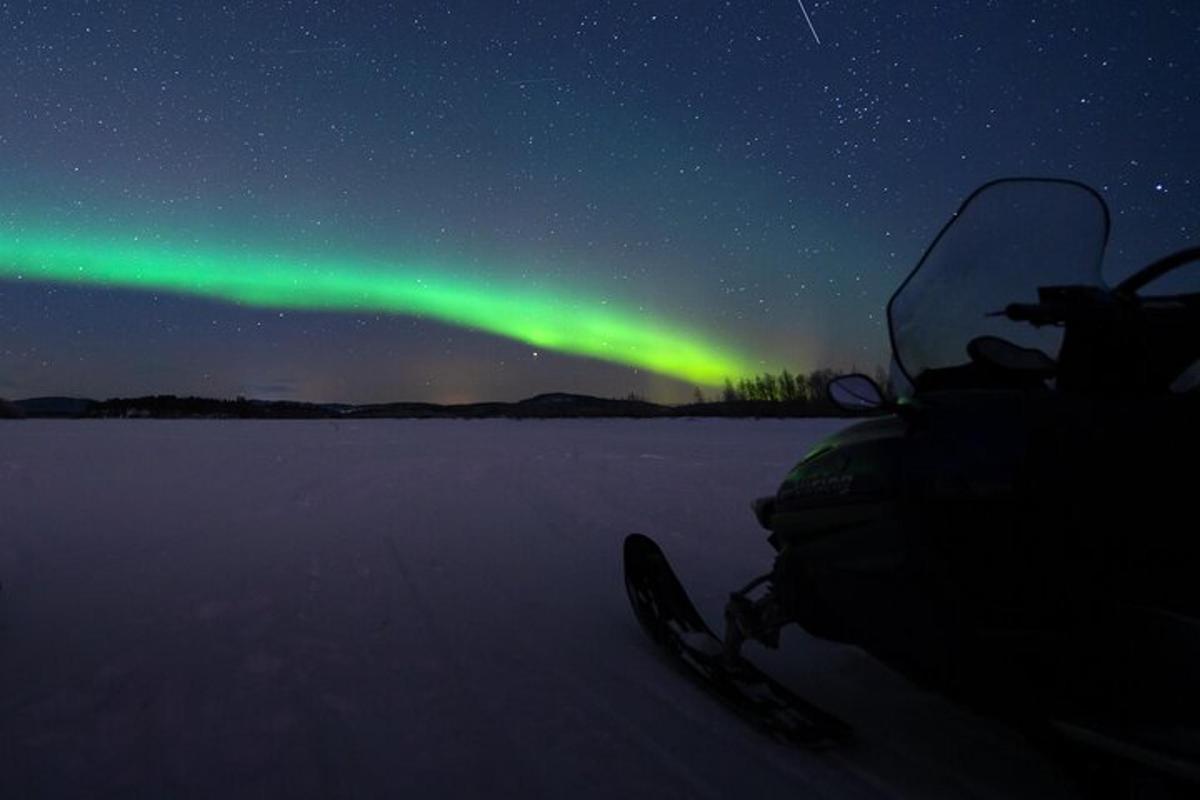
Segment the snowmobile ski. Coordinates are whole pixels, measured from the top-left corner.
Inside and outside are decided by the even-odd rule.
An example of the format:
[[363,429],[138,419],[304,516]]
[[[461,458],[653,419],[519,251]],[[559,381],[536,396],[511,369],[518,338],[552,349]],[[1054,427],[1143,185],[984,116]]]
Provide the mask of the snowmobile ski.
[[766,674],[744,657],[729,653],[722,641],[707,625],[686,593],[660,547],[647,536],[635,533],[626,537],[624,544],[625,583],[634,612],[645,631],[686,673],[748,720],[779,739],[811,748],[825,748],[847,741],[851,735],[848,724],[799,697],[786,687]]

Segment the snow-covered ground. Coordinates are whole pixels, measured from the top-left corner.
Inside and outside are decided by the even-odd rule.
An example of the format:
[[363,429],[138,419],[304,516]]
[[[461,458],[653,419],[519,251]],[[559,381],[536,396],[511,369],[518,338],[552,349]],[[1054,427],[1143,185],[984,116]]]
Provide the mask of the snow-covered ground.
[[845,424],[839,421],[619,420],[485,421],[19,421],[0,427],[0,797],[190,797],[835,798],[1064,796],[1070,786],[1013,733],[915,688],[855,650],[822,643],[791,630],[780,652],[751,651],[775,675],[854,724],[862,741],[853,749],[816,755],[768,741],[676,674],[637,628],[623,591],[619,549],[625,532],[639,529],[660,539],[704,613],[717,621],[726,592],[768,566],[771,552],[747,505],[770,491],[815,439]]

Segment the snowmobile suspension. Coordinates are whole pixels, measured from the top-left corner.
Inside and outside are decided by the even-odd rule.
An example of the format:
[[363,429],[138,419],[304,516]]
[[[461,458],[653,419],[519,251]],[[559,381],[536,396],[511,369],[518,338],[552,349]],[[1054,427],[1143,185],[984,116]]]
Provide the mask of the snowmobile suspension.
[[[778,648],[780,629],[790,621],[784,613],[770,580],[771,572],[758,577],[738,591],[731,593],[724,612],[725,620],[724,645],[727,657],[733,658],[740,655],[741,646],[748,640],[755,640],[772,649]],[[751,595],[753,591],[764,585],[768,588],[757,599]]]

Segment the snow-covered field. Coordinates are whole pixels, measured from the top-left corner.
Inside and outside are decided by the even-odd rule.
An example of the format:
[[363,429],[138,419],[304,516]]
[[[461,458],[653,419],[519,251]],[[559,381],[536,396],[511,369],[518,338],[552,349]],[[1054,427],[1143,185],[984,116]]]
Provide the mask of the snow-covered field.
[[1070,790],[1056,771],[1012,733],[905,683],[856,650],[825,644],[790,630],[779,653],[750,653],[795,689],[855,724],[861,742],[852,749],[816,755],[768,741],[676,674],[647,641],[629,611],[621,580],[620,547],[625,532],[639,529],[660,539],[705,615],[718,621],[725,593],[767,567],[772,553],[747,506],[751,498],[772,492],[785,472],[817,438],[843,425],[838,421],[619,420],[485,421],[19,421],[0,428],[0,797],[288,797],[737,798],[1056,797]]

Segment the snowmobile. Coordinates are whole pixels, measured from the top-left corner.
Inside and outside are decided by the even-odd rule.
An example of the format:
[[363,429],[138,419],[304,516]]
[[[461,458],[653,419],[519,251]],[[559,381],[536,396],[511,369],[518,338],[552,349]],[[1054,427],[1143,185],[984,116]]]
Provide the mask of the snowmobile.
[[754,501],[753,511],[775,553],[770,571],[730,595],[720,636],[699,615],[658,545],[636,533],[624,541],[625,582],[636,616],[648,633],[694,678],[776,736],[813,747],[836,746],[854,739],[850,726],[759,670],[742,650],[746,641],[777,648],[782,628],[795,623],[814,636],[858,646],[913,681],[1006,720],[1083,765],[1108,789],[1133,775],[1200,790],[1200,528],[1194,520],[1195,458],[1200,441],[1200,293],[1199,246],[1165,256],[1111,287],[1100,276],[1111,220],[1101,195],[1076,181],[1004,178],[973,192],[934,240],[887,306],[896,393],[886,393],[866,375],[843,376],[829,383],[829,399],[842,409],[869,415],[815,446],[786,476],[775,494]]

